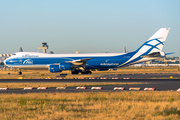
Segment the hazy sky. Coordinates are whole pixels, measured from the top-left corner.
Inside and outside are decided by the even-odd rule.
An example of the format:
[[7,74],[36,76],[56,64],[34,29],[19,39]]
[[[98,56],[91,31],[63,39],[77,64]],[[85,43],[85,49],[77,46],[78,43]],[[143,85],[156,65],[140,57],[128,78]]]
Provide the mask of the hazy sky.
[[89,53],[106,52],[107,50],[110,52],[122,52],[125,45],[128,51],[134,51],[148,39],[158,30],[163,27],[171,27],[170,31],[163,49],[166,52],[175,52],[174,56],[180,56],[180,7],[180,0],[0,0],[0,53],[13,53],[18,51],[21,46],[24,51],[40,51],[38,48],[42,42],[47,42],[49,46],[48,51],[53,51],[56,53],[73,53],[77,50],[84,53]]

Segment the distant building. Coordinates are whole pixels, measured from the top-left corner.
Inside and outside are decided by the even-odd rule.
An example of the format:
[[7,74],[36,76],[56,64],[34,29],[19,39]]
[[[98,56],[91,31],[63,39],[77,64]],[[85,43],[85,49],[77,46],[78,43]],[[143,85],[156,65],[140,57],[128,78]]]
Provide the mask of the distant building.
[[48,48],[48,46],[46,42],[43,42],[42,45],[42,47],[38,47],[38,49],[42,49],[45,54],[46,52],[46,51]]
[[179,57],[168,57],[158,60],[154,60],[153,59],[152,64],[179,64]]
[[124,53],[126,53],[126,46],[124,46],[123,54]]
[[107,52],[105,53],[110,53],[108,49],[107,48]]
[[54,52],[52,51],[50,51],[49,54],[54,54]]
[[75,54],[76,52],[78,55],[79,51],[76,50]]
[[0,54],[0,63],[1,63],[7,58],[11,56],[13,54]]
[[21,48],[20,46],[19,52],[23,52],[22,46]]

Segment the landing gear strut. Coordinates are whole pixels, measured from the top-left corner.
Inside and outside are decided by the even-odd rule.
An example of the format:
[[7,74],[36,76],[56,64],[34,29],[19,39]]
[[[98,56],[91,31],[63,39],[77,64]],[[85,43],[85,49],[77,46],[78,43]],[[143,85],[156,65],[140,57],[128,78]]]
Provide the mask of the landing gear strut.
[[20,69],[19,70],[18,75],[22,75],[22,73]]

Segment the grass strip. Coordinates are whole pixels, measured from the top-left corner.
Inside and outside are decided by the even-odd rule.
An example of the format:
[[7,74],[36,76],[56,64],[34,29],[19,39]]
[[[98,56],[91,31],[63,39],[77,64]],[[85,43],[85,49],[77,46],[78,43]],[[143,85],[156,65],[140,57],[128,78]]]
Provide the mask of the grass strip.
[[39,93],[17,94],[0,94],[0,116],[2,120],[26,119],[41,120],[47,120],[45,119],[56,120],[72,119],[75,120],[83,119],[94,120],[110,120],[108,119],[114,120],[121,119],[126,120],[133,119],[137,120],[144,119],[157,119],[161,120],[168,119],[176,120],[180,119],[180,95],[178,92],[164,91],[126,91],[122,92],[105,92],[100,93],[94,92],[89,92],[83,93],[85,92],[75,93]]

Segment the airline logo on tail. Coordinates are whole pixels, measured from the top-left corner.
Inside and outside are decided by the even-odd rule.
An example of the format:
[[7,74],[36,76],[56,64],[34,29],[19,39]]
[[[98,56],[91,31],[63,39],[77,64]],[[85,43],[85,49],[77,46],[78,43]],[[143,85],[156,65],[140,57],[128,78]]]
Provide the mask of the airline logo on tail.
[[162,51],[163,46],[167,37],[168,33],[170,29],[171,28],[162,28],[160,29],[151,37],[139,48],[135,51],[140,52],[142,52],[146,53],[148,51],[147,55],[148,54],[153,52],[157,52]]
[[142,59],[141,56],[144,56],[154,52],[161,52],[165,41],[167,37],[168,33],[170,29],[171,28],[162,28],[160,29],[151,37],[140,47],[136,50],[134,55],[128,60],[124,63],[119,66],[119,67],[122,66],[126,65],[130,63],[132,63],[141,59]]
[[155,38],[157,39],[152,39],[145,42],[137,51],[138,52],[140,52],[148,54],[152,52],[154,52],[161,51],[165,41],[163,42],[160,41],[160,38]]

